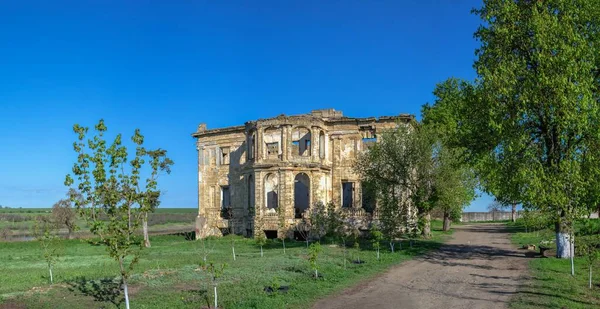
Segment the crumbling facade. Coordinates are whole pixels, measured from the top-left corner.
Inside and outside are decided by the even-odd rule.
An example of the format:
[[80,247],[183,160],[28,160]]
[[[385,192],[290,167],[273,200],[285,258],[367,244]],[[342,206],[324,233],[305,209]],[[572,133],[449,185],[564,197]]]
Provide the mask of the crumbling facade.
[[413,116],[404,114],[390,117],[351,118],[342,116],[342,112],[329,109],[313,111],[309,114],[294,116],[281,115],[274,118],[249,121],[245,125],[216,129],[207,129],[205,124],[201,124],[192,136],[197,139],[198,161],[198,218],[196,224],[197,238],[220,234],[225,230],[249,236],[264,232],[269,236],[291,236],[292,227],[299,222],[307,209],[319,202],[326,204],[330,202],[353,213],[373,212],[375,198],[366,196],[359,177],[353,170],[353,165],[359,152],[363,151],[371,143],[376,142],[378,133],[395,127],[400,123],[409,123]]

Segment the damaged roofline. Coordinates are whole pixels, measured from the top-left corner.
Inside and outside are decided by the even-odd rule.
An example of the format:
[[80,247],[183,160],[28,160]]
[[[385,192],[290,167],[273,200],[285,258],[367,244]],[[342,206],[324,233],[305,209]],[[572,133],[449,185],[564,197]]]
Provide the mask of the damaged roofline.
[[253,121],[247,121],[244,125],[210,129],[206,129],[206,124],[203,123],[198,126],[198,130],[190,135],[195,138],[223,133],[240,133],[245,131],[247,124],[254,123],[276,119],[287,118],[294,118],[309,117],[321,119],[323,121],[328,124],[355,122],[359,123],[362,122],[378,122],[401,119],[407,121],[415,120],[415,115],[403,113],[396,116],[364,117],[364,118],[351,117],[325,118],[315,116],[311,114],[288,116],[282,114],[278,116],[264,119],[260,119]]

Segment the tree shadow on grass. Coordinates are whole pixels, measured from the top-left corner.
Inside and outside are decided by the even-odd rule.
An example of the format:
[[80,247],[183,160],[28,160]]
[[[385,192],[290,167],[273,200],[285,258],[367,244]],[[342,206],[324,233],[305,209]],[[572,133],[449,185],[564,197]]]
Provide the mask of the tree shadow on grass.
[[69,282],[69,291],[74,292],[78,292],[86,296],[91,297],[98,302],[108,302],[114,304],[117,308],[125,301],[120,286],[120,282],[108,278],[96,280],[89,280],[84,277],[79,277],[74,280]]
[[208,291],[205,289],[191,289],[183,291],[184,295],[181,300],[186,304],[198,304],[202,302],[206,303],[206,308],[210,308],[210,300]]

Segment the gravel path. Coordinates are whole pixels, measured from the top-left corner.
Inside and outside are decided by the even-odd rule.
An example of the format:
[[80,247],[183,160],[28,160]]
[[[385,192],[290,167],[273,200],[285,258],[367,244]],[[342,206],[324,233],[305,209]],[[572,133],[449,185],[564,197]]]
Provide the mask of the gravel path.
[[509,234],[502,224],[476,224],[474,225],[456,226],[453,238],[439,250],[417,259],[403,263],[375,278],[348,289],[339,294],[322,300],[315,304],[313,308],[341,308],[345,309],[362,308],[398,308],[415,309],[466,308],[470,309],[491,308],[507,308],[509,299],[514,295],[526,272],[526,259],[523,253],[516,250],[509,240]]

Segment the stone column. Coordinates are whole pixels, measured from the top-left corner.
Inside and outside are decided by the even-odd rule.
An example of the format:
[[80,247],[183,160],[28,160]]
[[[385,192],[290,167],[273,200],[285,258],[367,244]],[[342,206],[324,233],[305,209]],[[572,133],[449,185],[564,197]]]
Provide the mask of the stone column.
[[284,125],[283,125],[281,129],[282,138],[281,139],[281,156],[283,161],[287,161],[288,159],[288,154],[287,154],[289,146],[288,144],[290,143],[288,136],[288,126]]
[[318,148],[319,129],[320,128],[312,126],[314,127],[311,127],[311,162],[318,162],[319,156],[319,154],[317,150]]
[[341,141],[339,136],[333,136],[331,140],[332,145],[331,150],[330,156],[332,163],[332,177],[331,181],[332,191],[332,200],[336,205],[337,207],[341,207],[341,188],[340,165],[340,153]]
[[263,137],[264,129],[262,128],[258,129],[257,127],[256,134],[256,155],[255,153],[256,162],[262,162],[263,156],[263,149],[264,151],[263,142]]

